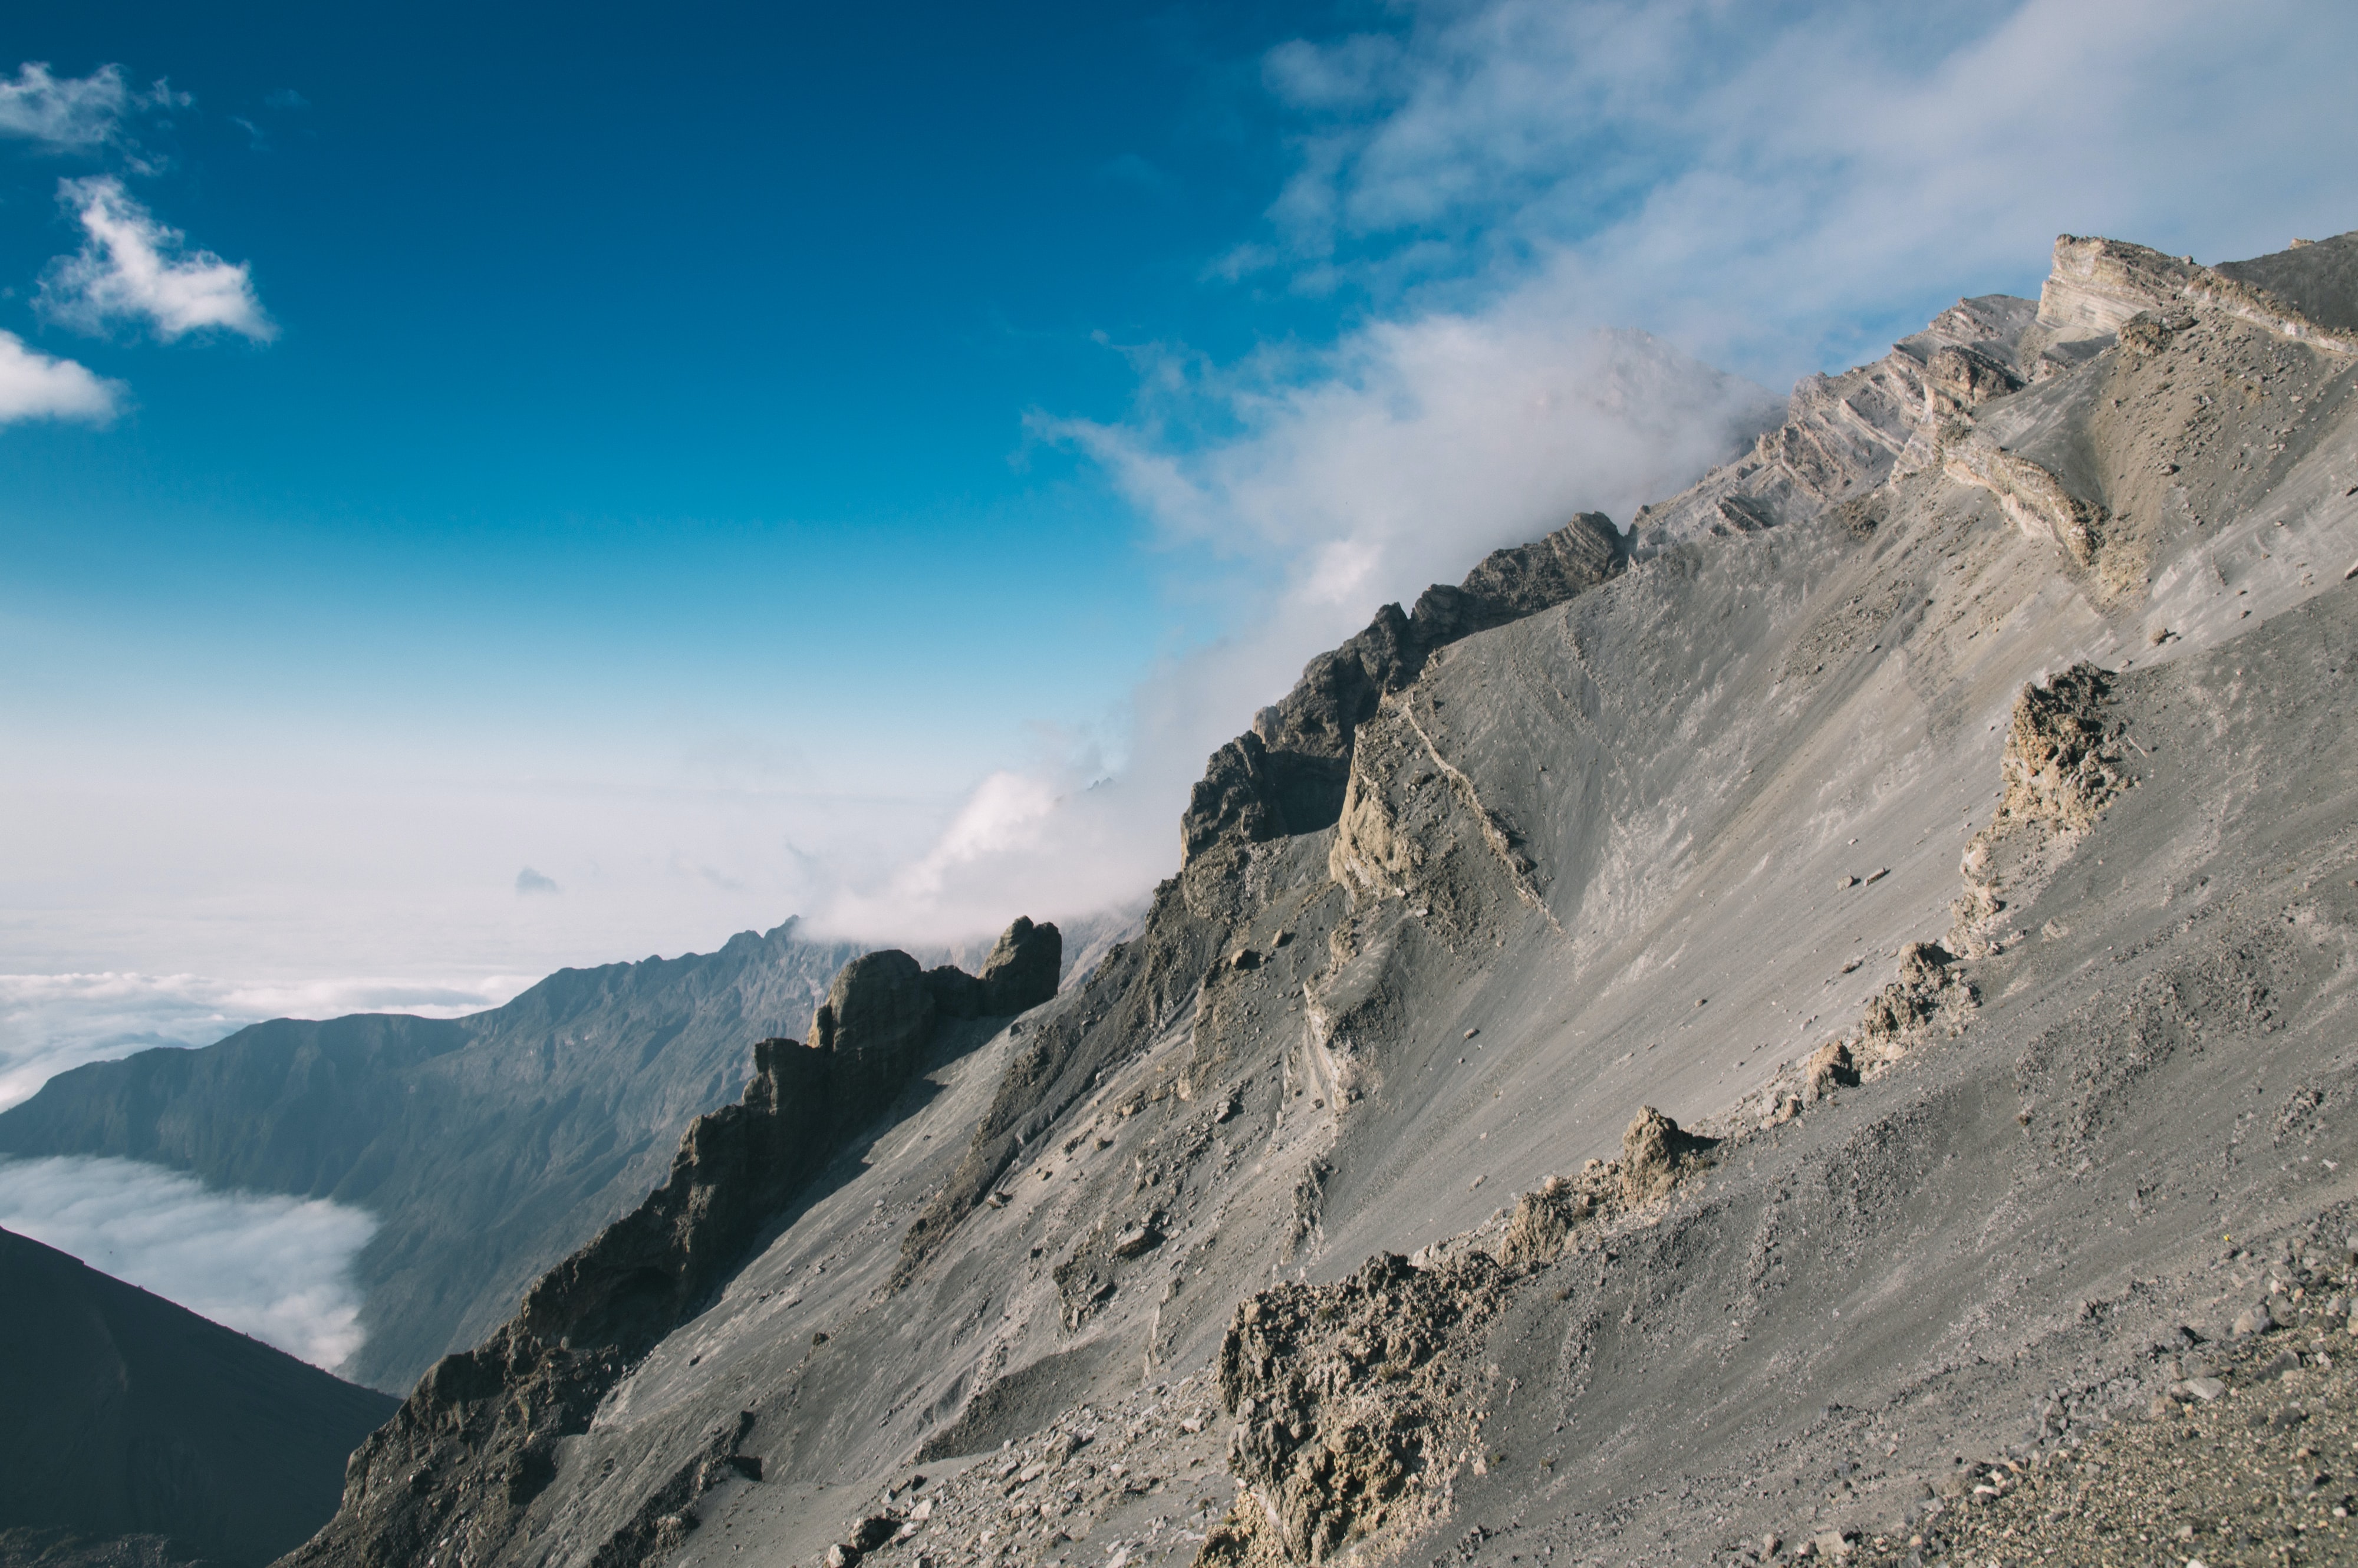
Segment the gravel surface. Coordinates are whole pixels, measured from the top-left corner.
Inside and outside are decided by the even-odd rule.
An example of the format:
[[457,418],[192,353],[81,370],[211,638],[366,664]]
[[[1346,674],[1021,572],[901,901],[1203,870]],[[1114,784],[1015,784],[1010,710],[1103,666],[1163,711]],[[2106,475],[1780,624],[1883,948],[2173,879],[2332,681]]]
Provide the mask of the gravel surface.
[[2167,1564],[2346,1563],[2358,1560],[2358,1344],[2337,1320],[2320,1313],[2300,1327],[2256,1334],[2231,1346],[2190,1347],[2172,1369],[2188,1374],[2155,1395],[2144,1419],[2121,1422],[2075,1447],[2050,1449],[2033,1460],[1960,1464],[1942,1509],[1906,1542],[1877,1542],[1861,1559],[1877,1563],[1982,1565],[1986,1563]]

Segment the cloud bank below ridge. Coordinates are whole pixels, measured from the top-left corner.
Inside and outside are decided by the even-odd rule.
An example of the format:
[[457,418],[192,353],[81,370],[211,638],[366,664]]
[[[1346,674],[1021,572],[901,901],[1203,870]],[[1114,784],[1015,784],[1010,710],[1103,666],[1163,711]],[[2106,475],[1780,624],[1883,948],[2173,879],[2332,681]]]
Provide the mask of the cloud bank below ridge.
[[209,1191],[192,1178],[161,1167],[123,1159],[57,1157],[0,1161],[0,1226],[74,1256],[97,1270],[133,1283],[321,1368],[333,1368],[363,1342],[359,1322],[360,1296],[350,1277],[351,1260],[374,1232],[377,1222],[362,1211],[329,1201]]

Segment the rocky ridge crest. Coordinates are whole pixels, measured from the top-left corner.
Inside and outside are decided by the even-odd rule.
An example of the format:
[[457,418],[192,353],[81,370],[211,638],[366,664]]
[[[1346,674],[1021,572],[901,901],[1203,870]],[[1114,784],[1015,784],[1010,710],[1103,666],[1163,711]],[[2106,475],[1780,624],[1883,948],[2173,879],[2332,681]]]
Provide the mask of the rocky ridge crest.
[[[338,1518],[289,1562],[414,1565],[449,1552],[459,1561],[490,1553],[516,1532],[525,1512],[556,1474],[557,1444],[585,1430],[602,1399],[658,1341],[695,1312],[741,1261],[746,1247],[822,1170],[849,1135],[888,1111],[940,1043],[941,1019],[974,1018],[984,1004],[1021,1012],[1054,996],[1061,955],[1058,928],[1024,918],[1003,935],[979,978],[946,966],[928,972],[898,949],[866,954],[843,967],[816,1013],[811,1044],[773,1037],[754,1045],[754,1073],[739,1102],[696,1119],[684,1135],[666,1180],[640,1205],[532,1285],[514,1316],[481,1346],[439,1360],[386,1424],[352,1453]],[[633,1558],[662,1550],[681,1533],[684,1497],[623,1532]],[[748,1420],[690,1473],[708,1482],[736,1461]]]

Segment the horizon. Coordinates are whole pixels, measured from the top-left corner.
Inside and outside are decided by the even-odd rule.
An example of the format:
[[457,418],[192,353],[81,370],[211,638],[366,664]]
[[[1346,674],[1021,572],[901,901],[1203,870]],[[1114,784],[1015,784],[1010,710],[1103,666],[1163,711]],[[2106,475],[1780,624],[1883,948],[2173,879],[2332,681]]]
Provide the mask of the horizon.
[[2335,78],[2358,17],[2330,5],[2003,4],[1926,20],[1858,5],[1486,4],[1428,6],[1196,5],[986,16],[968,10],[585,12],[560,36],[515,15],[413,9],[393,23],[243,6],[234,26],[157,5],[27,19],[0,70],[0,650],[9,667],[0,796],[16,827],[0,890],[0,1108],[64,1067],[156,1044],[203,1045],[262,1017],[387,1008],[448,1017],[500,1004],[553,969],[698,951],[791,919],[866,941],[937,944],[1121,906],[1177,867],[1176,813],[1207,754],[1377,609],[1590,509],[1628,523],[1733,450],[1766,394],[1873,358],[1962,295],[2037,293],[2056,232],[2099,232],[2217,263],[2358,225],[2357,111]]

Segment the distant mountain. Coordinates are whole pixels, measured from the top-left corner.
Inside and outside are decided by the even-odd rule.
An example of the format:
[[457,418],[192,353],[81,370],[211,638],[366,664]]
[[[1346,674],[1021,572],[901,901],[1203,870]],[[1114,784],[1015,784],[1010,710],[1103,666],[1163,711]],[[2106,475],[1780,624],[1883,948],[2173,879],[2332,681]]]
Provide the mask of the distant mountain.
[[0,1230],[0,1562],[261,1564],[302,1543],[335,1512],[348,1453],[396,1408],[387,1395],[352,1385],[27,1238]]
[[[217,1186],[333,1199],[368,1209],[382,1226],[354,1263],[368,1339],[339,1372],[376,1388],[405,1391],[440,1354],[476,1343],[511,1314],[527,1284],[635,1204],[662,1179],[681,1132],[697,1114],[736,1098],[752,1072],[752,1044],[765,1036],[801,1037],[834,975],[865,946],[801,939],[792,919],[765,934],[741,933],[715,952],[557,971],[502,1007],[453,1021],[369,1013],[320,1022],[277,1020],[252,1026],[202,1050],[157,1049],[65,1072],[0,1118],[0,1157],[75,1154],[124,1156],[189,1172]],[[1088,966],[1119,932],[1118,919],[1069,923],[1066,971]],[[979,953],[956,947],[921,951],[927,962],[979,962]]]
[[341,1372],[375,1387],[404,1390],[447,1348],[476,1341],[510,1314],[526,1283],[632,1206],[661,1178],[682,1128],[698,1112],[735,1098],[751,1070],[751,1044],[767,1035],[800,1035],[834,973],[863,949],[853,943],[802,941],[792,920],[766,934],[741,933],[716,952],[558,971],[498,1009],[453,1021],[369,1013],[321,1022],[281,1020],[253,1025],[203,1050],[157,1049],[64,1073],[0,1119],[0,1155],[114,1154],[190,1172],[212,1185],[337,1199],[374,1213],[382,1227],[355,1261],[368,1338]]

